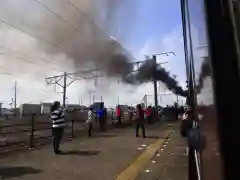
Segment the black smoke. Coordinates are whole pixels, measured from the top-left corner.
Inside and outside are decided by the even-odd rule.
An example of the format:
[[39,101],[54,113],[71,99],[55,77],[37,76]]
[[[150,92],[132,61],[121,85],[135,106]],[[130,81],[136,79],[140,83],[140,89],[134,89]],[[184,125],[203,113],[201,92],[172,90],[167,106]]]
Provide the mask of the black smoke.
[[185,97],[187,96],[187,91],[183,90],[183,88],[182,87],[178,85],[178,81],[173,77],[171,75],[165,68],[160,65],[156,65],[153,60],[147,60],[142,63],[138,69],[134,69],[133,66],[134,68],[132,61],[129,56],[121,52],[118,53],[110,54],[109,59],[110,65],[105,67],[105,71],[107,75],[112,76],[116,76],[114,75],[120,76],[123,82],[128,84],[137,85],[147,82],[155,80],[163,82],[167,87],[169,90],[178,95]]

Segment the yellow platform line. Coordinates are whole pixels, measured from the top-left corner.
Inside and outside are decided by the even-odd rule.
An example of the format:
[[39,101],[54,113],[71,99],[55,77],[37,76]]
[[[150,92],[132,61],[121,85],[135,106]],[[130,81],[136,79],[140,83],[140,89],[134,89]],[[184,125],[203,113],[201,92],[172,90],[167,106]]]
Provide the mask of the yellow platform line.
[[150,159],[154,156],[157,151],[166,140],[166,139],[172,132],[172,130],[165,130],[163,133],[163,137],[167,137],[165,138],[156,140],[155,143],[154,143],[148,147],[148,149],[143,152],[133,163],[129,166],[119,175],[113,180],[132,180],[136,179],[140,171],[146,166]]

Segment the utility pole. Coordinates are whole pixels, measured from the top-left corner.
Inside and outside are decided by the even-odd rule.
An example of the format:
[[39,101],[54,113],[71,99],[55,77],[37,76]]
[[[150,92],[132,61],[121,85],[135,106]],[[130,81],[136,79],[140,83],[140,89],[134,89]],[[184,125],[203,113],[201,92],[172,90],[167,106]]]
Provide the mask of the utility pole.
[[[157,81],[155,77],[154,77],[153,81],[154,89],[154,103],[156,108],[158,105],[158,103],[157,90],[158,92],[157,87]],[[164,53],[160,53],[152,55],[152,59],[155,66],[157,69],[157,56],[160,55],[164,55],[169,56],[169,54],[171,54],[175,56],[176,56],[174,52],[162,52]],[[166,62],[164,63],[159,63],[162,64],[168,63]]]
[[[60,75],[53,76],[49,77],[46,78],[47,84],[47,85],[51,84],[58,85],[63,88],[63,107],[67,106],[66,105],[66,95],[67,91],[66,91],[68,86],[69,86],[73,83],[75,79],[72,77],[73,73],[68,73],[64,72],[64,74]],[[63,78],[63,84],[60,83],[60,82]],[[67,81],[69,78],[70,80],[70,81],[68,84]]]
[[[157,93],[158,93],[157,88],[157,81],[155,77],[154,77],[153,81],[154,89],[154,103],[156,108],[158,106],[158,102]],[[153,61],[155,68],[157,66],[156,55],[153,55]]]
[[91,92],[89,90],[89,105],[91,105]]
[[63,85],[63,107],[67,106],[66,105],[66,93],[67,85],[66,87],[67,83],[66,85],[67,81],[67,74],[65,71],[64,73],[63,82],[64,80]]
[[17,102],[17,81],[15,81],[14,86],[14,106],[16,112]]

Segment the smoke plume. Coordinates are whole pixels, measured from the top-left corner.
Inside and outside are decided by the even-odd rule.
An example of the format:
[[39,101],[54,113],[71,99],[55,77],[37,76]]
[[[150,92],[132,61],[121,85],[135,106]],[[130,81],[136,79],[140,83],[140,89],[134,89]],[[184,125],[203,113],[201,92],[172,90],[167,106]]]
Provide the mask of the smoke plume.
[[[40,19],[39,17],[38,22],[34,19],[34,25],[42,24],[41,25],[42,32],[36,31],[37,35],[43,39],[48,39],[46,40],[52,44],[47,43],[45,44],[41,42],[40,47],[44,49],[44,51],[50,54],[56,54],[63,53],[67,55],[70,60],[74,63],[76,70],[83,69],[86,65],[91,64],[93,68],[100,69],[108,76],[116,77],[120,77],[124,83],[132,84],[135,85],[155,79],[164,82],[171,91],[182,96],[186,95],[180,86],[179,88],[177,81],[162,67],[156,67],[152,61],[145,61],[137,72],[133,72],[133,65],[131,64],[134,60],[117,40],[109,38],[98,26],[103,26],[105,30],[111,28],[111,23],[115,21],[114,17],[122,0],[106,0],[100,3],[96,1],[84,0],[73,0],[69,1],[65,0],[28,0],[37,7],[39,7]],[[93,20],[99,21],[98,17],[104,12],[105,12],[105,17],[100,22],[101,24],[97,26]],[[135,12],[135,6],[132,6],[130,11]],[[127,35],[129,27],[125,29]],[[134,16],[133,12],[130,16]],[[25,24],[32,24],[29,22]]]

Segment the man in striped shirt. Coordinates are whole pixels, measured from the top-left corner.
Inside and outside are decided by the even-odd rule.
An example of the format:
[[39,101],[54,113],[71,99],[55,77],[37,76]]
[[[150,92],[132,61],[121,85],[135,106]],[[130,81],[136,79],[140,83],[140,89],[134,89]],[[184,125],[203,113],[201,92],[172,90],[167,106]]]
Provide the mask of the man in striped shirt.
[[54,154],[58,154],[62,152],[59,149],[63,134],[65,125],[65,121],[64,117],[65,113],[64,112],[60,107],[60,102],[56,101],[53,103],[51,116],[52,124],[52,128],[53,144]]

